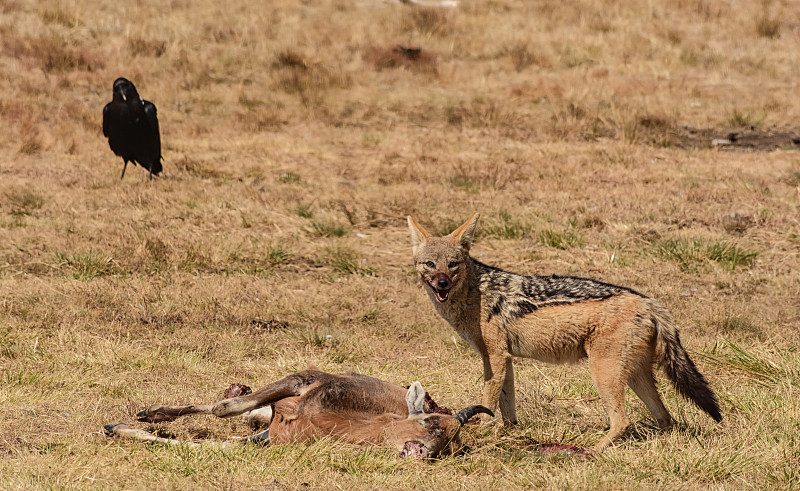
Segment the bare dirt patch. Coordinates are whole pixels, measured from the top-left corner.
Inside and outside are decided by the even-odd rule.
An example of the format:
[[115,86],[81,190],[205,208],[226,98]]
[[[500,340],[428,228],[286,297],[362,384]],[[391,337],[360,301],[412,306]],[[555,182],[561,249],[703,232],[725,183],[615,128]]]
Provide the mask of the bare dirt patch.
[[375,66],[376,69],[406,68],[412,70],[434,74],[438,73],[438,68],[442,61],[440,55],[418,46],[408,47],[399,44],[389,47],[374,47],[366,50],[364,57],[367,62]]
[[753,127],[746,127],[731,129],[718,128],[714,129],[700,129],[687,126],[672,129],[669,135],[670,141],[677,148],[706,148],[713,147],[722,150],[735,150],[761,152],[767,152],[779,149],[790,150],[796,150],[800,145],[800,129],[785,129],[765,130]]

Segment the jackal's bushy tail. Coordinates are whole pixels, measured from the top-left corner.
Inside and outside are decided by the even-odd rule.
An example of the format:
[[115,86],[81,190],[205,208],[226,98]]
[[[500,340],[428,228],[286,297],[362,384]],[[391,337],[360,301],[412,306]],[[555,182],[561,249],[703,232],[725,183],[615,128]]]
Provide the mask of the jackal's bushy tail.
[[666,308],[654,300],[651,307],[652,320],[656,328],[656,357],[665,371],[667,376],[681,395],[694,403],[712,417],[715,421],[720,422],[722,418],[716,397],[703,376],[698,370],[681,343],[678,332],[674,326],[671,316]]

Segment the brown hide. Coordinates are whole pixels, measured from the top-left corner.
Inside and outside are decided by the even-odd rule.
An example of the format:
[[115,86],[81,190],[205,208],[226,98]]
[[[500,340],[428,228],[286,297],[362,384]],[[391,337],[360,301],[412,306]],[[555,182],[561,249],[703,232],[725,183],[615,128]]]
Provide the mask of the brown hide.
[[[215,404],[186,406],[158,405],[151,406],[136,415],[141,422],[167,422],[184,415],[201,414],[212,414],[218,417],[229,417],[271,406],[273,415],[269,425],[269,431],[238,440],[279,443],[294,442],[309,442],[321,437],[330,436],[353,444],[390,444],[398,450],[400,457],[433,457],[455,453],[462,447],[457,434],[462,424],[478,412],[490,412],[484,407],[472,406],[454,415],[425,413],[426,393],[418,381],[408,389],[368,376],[357,374],[336,375],[316,370],[306,370],[287,376],[252,393],[222,400]],[[124,424],[105,426],[106,434],[170,444],[179,444],[176,440],[162,438]],[[269,419],[253,418],[265,423]]]
[[281,443],[289,441],[310,441],[321,436],[334,436],[350,443],[381,443],[383,439],[383,431],[389,423],[408,419],[408,408],[405,400],[406,388],[371,377],[358,374],[335,375],[326,373],[320,380],[298,397],[292,397],[279,400],[273,406],[275,416],[269,428],[271,441]]

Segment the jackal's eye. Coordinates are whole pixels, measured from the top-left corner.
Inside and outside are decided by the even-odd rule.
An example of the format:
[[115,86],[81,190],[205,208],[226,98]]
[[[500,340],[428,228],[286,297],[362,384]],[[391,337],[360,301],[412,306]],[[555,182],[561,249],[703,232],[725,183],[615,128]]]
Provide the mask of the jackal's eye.
[[424,264],[425,266],[429,268],[433,268],[435,267],[435,263],[432,261],[426,261]]
[[451,261],[448,265],[448,268],[452,270],[452,269],[456,269],[459,265],[459,262],[455,261]]

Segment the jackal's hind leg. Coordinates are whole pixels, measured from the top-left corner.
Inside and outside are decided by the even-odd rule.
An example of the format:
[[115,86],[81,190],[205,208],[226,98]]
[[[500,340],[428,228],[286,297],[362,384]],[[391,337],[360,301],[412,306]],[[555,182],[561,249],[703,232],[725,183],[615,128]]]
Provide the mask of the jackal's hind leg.
[[594,447],[595,451],[602,451],[622,435],[629,425],[629,420],[625,410],[625,378],[618,359],[599,359],[589,356],[589,368],[601,399],[609,416],[610,422],[610,428],[608,432]]
[[628,384],[634,392],[646,405],[650,412],[656,420],[659,427],[663,430],[669,429],[672,424],[672,418],[668,411],[665,407],[657,390],[651,367],[649,365],[641,368],[638,373],[633,374],[629,379]]

